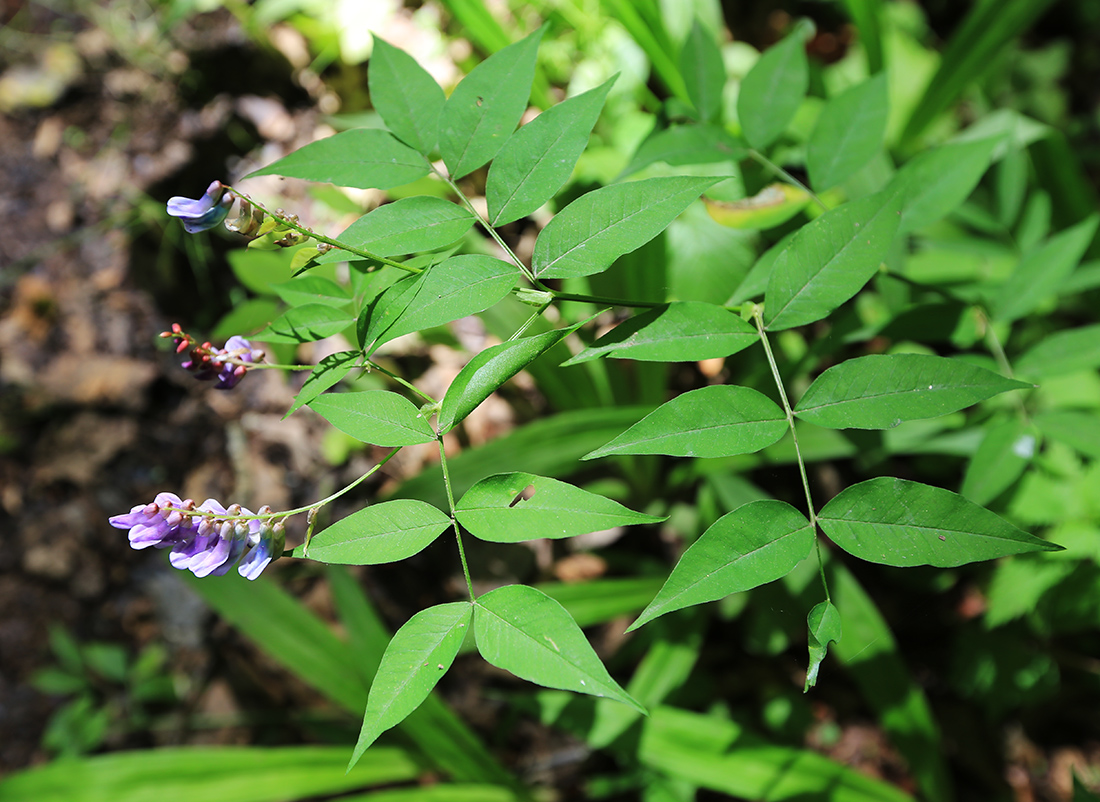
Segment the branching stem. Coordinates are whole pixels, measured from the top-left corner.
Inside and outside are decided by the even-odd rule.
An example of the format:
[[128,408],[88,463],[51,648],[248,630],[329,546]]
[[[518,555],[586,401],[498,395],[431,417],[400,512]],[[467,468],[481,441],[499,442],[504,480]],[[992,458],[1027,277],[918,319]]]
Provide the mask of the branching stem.
[[477,601],[474,590],[462,539],[459,525],[457,521],[455,505],[442,433],[438,433],[437,437],[442,469],[446,490],[450,515],[455,535],[464,576],[471,602]]
[[792,437],[798,466],[807,504],[808,516],[814,535],[814,541],[819,563],[819,570],[826,598],[831,603],[831,598],[824,570],[823,556],[818,531],[816,510],[813,502],[804,459],[801,453],[794,416],[777,364],[764,328],[762,317],[762,308],[758,303],[753,309],[753,318],[762,342],[771,371],[777,387]]

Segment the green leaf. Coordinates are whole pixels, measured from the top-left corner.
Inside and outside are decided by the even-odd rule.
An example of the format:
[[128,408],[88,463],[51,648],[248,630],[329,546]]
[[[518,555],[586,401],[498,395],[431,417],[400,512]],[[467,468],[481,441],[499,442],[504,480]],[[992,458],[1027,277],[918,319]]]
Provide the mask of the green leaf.
[[368,72],[368,86],[372,105],[392,132],[404,142],[427,157],[434,148],[438,138],[440,117],[445,101],[444,92],[428,72],[421,67],[413,57],[374,35],[373,46]]
[[661,522],[664,518],[635,512],[610,499],[557,480],[528,473],[504,473],[484,478],[464,494],[456,506],[456,519],[475,536],[490,542],[513,543],[542,538],[560,539],[621,526]]
[[653,454],[705,458],[723,457],[755,452],[777,441],[786,433],[788,426],[785,414],[776,404],[758,391],[740,386],[716,385],[689,391],[662,405],[615,439],[583,457],[589,459],[616,454]]
[[292,556],[330,563],[357,565],[373,565],[399,561],[420,552],[438,537],[451,523],[450,518],[435,507],[420,501],[403,499],[384,502],[363,508],[331,525],[313,536],[307,552],[304,544],[293,550]]
[[755,343],[760,338],[755,328],[727,309],[713,304],[690,301],[680,301],[650,310],[624,321],[583,351],[565,362],[563,366],[576,364],[602,357],[626,358],[644,361],[695,361],[731,355]]
[[[379,256],[388,257],[433,250],[447,246],[462,237],[476,220],[466,209],[450,201],[432,196],[418,195],[382,205],[355,221],[339,235],[340,241],[362,250]],[[318,258],[318,263],[347,261],[349,253],[340,249],[334,249]]]
[[377,673],[371,686],[361,731],[348,766],[349,771],[381,733],[402,721],[424,701],[453,662],[466,635],[473,615],[473,606],[466,601],[435,606],[418,612],[395,634],[384,654]]
[[513,134],[493,161],[488,174],[485,193],[490,223],[495,227],[524,217],[538,209],[555,195],[570,177],[577,161],[587,145],[591,131],[599,117],[608,93],[617,75],[597,88],[568,99],[544,112]]
[[1100,366],[1100,324],[1056,332],[1047,336],[1015,361],[1016,372],[1022,375],[1038,379],[1074,373],[1094,369]]
[[720,181],[722,177],[698,177],[679,176],[654,178],[604,187],[583,195],[557,214],[540,233],[535,244],[532,267],[539,278],[567,278],[591,275],[603,271],[619,257],[635,250],[655,237],[708,187]]
[[801,104],[809,85],[809,73],[804,41],[804,32],[802,26],[797,26],[787,37],[764,52],[742,81],[737,102],[737,111],[744,135],[752,147],[759,149],[767,147],[785,131]]
[[289,309],[266,328],[253,336],[255,340],[268,343],[300,343],[320,340],[343,331],[354,323],[355,319],[349,312],[322,304],[308,304]]
[[378,336],[377,343],[390,340],[408,333],[438,326],[482,311],[494,305],[506,297],[516,284],[517,271],[514,265],[492,257],[476,254],[469,254],[453,257],[425,271],[418,277],[415,297],[398,316],[396,320]]
[[824,107],[807,144],[806,165],[812,185],[818,192],[834,187],[853,175],[868,163],[881,148],[885,134],[888,111],[887,83],[885,73],[881,73],[851,88],[829,100]]
[[847,203],[824,214],[800,229],[773,264],[765,296],[764,318],[769,330],[776,331],[806,324],[823,318],[858,292],[875,273],[891,247],[898,228],[901,198],[888,191]]
[[943,218],[963,202],[972,192],[988,168],[993,152],[1003,138],[998,136],[979,140],[949,143],[935,149],[922,152],[902,167],[887,186],[887,191],[896,190],[905,200],[899,232],[903,234],[920,229]]
[[321,360],[311,372],[285,415],[284,419],[304,405],[308,404],[342,379],[355,367],[362,354],[357,351],[343,351],[328,356]]
[[458,180],[486,163],[498,153],[515,129],[527,107],[535,72],[535,64],[539,42],[545,29],[541,28],[520,41],[496,52],[472,70],[457,86],[443,108],[439,140],[440,151],[453,179]]
[[416,780],[423,770],[408,752],[393,748],[380,748],[366,757],[352,773],[345,773],[346,746],[244,747],[221,745],[213,747],[156,748],[55,761],[32,770],[12,775],[0,782],[0,797],[7,802],[70,802],[108,800],[112,802],[147,802],[151,800],[203,800],[207,802],[279,802],[292,799],[316,798],[358,789],[366,785],[386,785]]
[[474,605],[474,621],[476,644],[481,655],[491,664],[539,685],[614,699],[645,713],[644,709],[612,679],[580,629],[560,604],[534,588],[521,585],[512,585],[499,588],[479,597]]
[[829,502],[820,512],[818,518],[821,528],[840,548],[861,559],[876,563],[901,567],[924,565],[951,567],[1030,551],[1058,551],[1062,548],[1024,532],[987,510],[950,491],[910,481],[888,477],[880,477],[848,487]]
[[403,446],[431,442],[436,438],[430,425],[414,404],[399,394],[381,390],[359,392],[326,394],[314,399],[308,406],[342,431],[365,443],[388,447]]
[[739,161],[747,156],[747,149],[744,143],[731,135],[720,125],[705,124],[675,126],[654,133],[641,143],[629,164],[620,174],[620,178],[634,174],[655,163],[662,162],[675,166]]
[[788,503],[772,500],[750,501],[718,519],[684,554],[657,595],[627,631],[631,631],[664,614],[687,607],[712,601],[771,582],[784,576],[809,554],[813,544],[814,530],[804,516]]
[[572,330],[558,329],[535,336],[507,342],[482,350],[464,367],[450,385],[442,402],[437,422],[440,433],[445,433],[462,420],[493,392],[527,365],[552,347]]
[[903,140],[910,141],[916,138],[974,82],[980,78],[999,61],[998,56],[1005,52],[1005,45],[1013,38],[1024,31],[1046,10],[1053,0],[1003,0],[999,2],[985,2],[973,4],[967,16],[955,30],[942,56],[939,67],[912,113],[903,133]]
[[410,183],[430,173],[430,165],[421,154],[398,141],[391,133],[378,129],[352,129],[305,146],[268,166],[250,173],[246,178],[267,175],[279,175],[363,189],[386,189]]
[[420,275],[413,275],[402,278],[381,292],[370,304],[363,307],[358,318],[356,327],[358,343],[366,353],[372,352],[376,343],[387,330],[405,313],[416,297],[422,285]]
[[804,692],[815,686],[821,664],[827,655],[829,644],[841,640],[842,630],[840,614],[836,607],[829,601],[824,601],[813,607],[807,617],[808,635],[809,665],[804,685]]
[[967,466],[960,492],[964,497],[977,504],[986,505],[995,499],[1021,476],[1037,451],[1037,438],[1029,425],[1017,418],[988,425],[983,439]]
[[1092,241],[1100,221],[1100,216],[1094,215],[1082,222],[1061,232],[1023,257],[1019,264],[997,294],[992,303],[992,316],[996,321],[1008,322],[1018,319],[1035,310],[1041,303],[1057,294],[1065,281],[1078,265]]
[[1032,421],[1045,436],[1068,445],[1084,455],[1100,460],[1100,428],[1097,424],[1097,414],[1093,412],[1086,412],[1071,410],[1052,410],[1034,415]]
[[936,417],[965,408],[1003,392],[1032,386],[959,360],[923,354],[894,354],[890,355],[870,355],[851,359],[827,369],[811,384],[793,410],[799,418],[818,425],[833,428],[889,429],[905,421]]
[[352,297],[350,291],[330,279],[313,275],[303,275],[283,283],[271,285],[271,289],[282,300],[290,306],[300,306],[311,303],[316,303],[339,308],[346,306]]
[[696,19],[681,51],[679,63],[680,72],[684,79],[688,94],[702,121],[707,122],[718,121],[721,114],[723,89],[726,81],[726,73],[722,55],[713,36],[702,27]]

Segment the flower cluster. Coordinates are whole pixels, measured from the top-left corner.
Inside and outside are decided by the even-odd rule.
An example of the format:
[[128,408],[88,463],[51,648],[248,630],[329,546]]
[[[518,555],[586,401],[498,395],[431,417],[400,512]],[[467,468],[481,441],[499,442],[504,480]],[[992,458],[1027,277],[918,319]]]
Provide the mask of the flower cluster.
[[185,230],[190,234],[208,230],[216,226],[224,220],[235,198],[220,181],[215,181],[210,184],[202,197],[198,199],[191,199],[178,196],[170,198],[167,204],[167,214],[178,218],[183,222]]
[[248,340],[240,336],[230,337],[223,348],[217,349],[209,342],[198,343],[196,339],[184,332],[178,324],[173,324],[171,331],[162,332],[160,337],[177,339],[176,353],[189,352],[189,359],[181,364],[183,368],[192,372],[197,380],[216,380],[215,389],[231,390],[246,373],[249,365],[261,362],[265,356],[264,351],[253,348]]
[[[253,516],[252,512],[236,504],[226,508],[213,498],[196,505],[192,499],[182,500],[173,493],[159,493],[151,503],[134,507],[129,513],[111,517],[110,524],[118,529],[128,529],[131,546],[136,549],[154,547],[160,549],[171,548],[170,563],[177,569],[190,570],[198,577],[225,575],[240,559],[239,574],[250,580],[256,579],[268,564],[282,554],[285,541],[284,522],[240,516]],[[271,508],[264,506],[258,515],[270,514]]]

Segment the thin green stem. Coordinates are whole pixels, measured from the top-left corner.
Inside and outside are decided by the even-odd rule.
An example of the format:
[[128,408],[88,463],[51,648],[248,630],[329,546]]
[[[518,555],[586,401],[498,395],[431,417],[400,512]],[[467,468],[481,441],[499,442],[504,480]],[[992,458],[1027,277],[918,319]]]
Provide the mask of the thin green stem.
[[[1014,378],[1014,373],[1002,344],[994,329],[993,324],[984,308],[975,306],[979,324],[983,330],[983,335],[988,348],[992,353],[1002,373],[1009,378]],[[1026,406],[1019,393],[1013,392],[1012,396],[1017,407],[1021,418],[1025,423],[1029,421],[1029,417]]]
[[394,373],[384,368],[377,363],[371,360],[367,360],[366,365],[368,369],[373,369],[389,377],[430,403],[437,403],[435,399],[425,393],[408,381]]
[[805,462],[801,453],[793,412],[772,350],[762,321],[762,308],[758,303],[753,309],[753,319],[758,330],[773,377],[777,387],[792,437],[798,466],[807,504],[809,521],[814,533],[814,538],[819,564],[819,572],[827,601],[832,601],[824,571],[823,556],[817,530],[817,516],[811,493]]
[[805,191],[814,202],[824,211],[828,211],[828,208],[818,196],[806,185],[800,181],[783,168],[773,162],[758,151],[754,149],[749,149],[748,153],[751,158],[770,170],[783,179]]
[[480,213],[473,205],[450,176],[443,173],[433,166],[433,172],[452,189],[466,208],[470,211],[481,226],[508,256],[528,280],[534,283],[536,278],[500,236],[493,226]]
[[318,241],[370,260],[401,269],[407,272],[415,274],[421,272],[421,269],[372,253],[318,233],[302,225],[290,216],[269,210],[246,194],[234,188],[227,185],[228,191],[294,230],[306,235]]
[[457,521],[455,505],[442,433],[438,433],[437,438],[450,515],[455,533],[461,563],[471,602],[476,601],[473,585],[463,544],[459,525]]
[[602,296],[589,295],[569,293],[544,287],[541,283],[537,283],[539,288],[551,293],[557,301],[570,301],[623,307],[646,308],[653,308],[665,306],[666,302],[655,302],[633,301]]

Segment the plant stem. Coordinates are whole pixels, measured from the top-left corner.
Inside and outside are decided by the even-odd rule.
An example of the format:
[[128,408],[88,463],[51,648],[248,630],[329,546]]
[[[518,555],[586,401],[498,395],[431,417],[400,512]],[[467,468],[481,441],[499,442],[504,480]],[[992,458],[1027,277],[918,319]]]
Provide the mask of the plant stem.
[[300,224],[286,215],[271,211],[244,193],[232,187],[227,186],[228,191],[294,230],[306,235],[318,241],[351,253],[363,258],[401,269],[414,274],[421,272],[421,268],[417,268],[352,246],[335,239],[319,234]]
[[443,433],[438,433],[437,437],[442,469],[452,523],[455,533],[460,559],[467,587],[471,602],[476,601],[473,585],[463,544],[459,525],[457,520],[453,493],[443,439]]
[[827,601],[832,602],[823,566],[823,556],[817,530],[817,515],[813,502],[805,463],[801,452],[793,414],[778,367],[763,325],[762,316],[762,308],[758,303],[753,309],[753,318],[759,333],[782,403],[792,437],[798,466],[807,504],[809,521],[814,534],[814,540],[818,558],[820,575]]
[[[993,327],[992,321],[983,307],[975,307],[978,316],[978,320],[983,329],[984,338],[997,363],[1003,374],[1010,378],[1015,378],[1012,368],[1002,344]],[[1017,406],[1022,420],[1026,423],[1030,421],[1026,406],[1018,393],[1013,392],[1012,395]]]
[[607,305],[623,307],[646,308],[653,308],[665,306],[665,302],[630,301],[626,300],[599,296],[569,293],[544,287],[541,283],[536,283],[539,288],[551,293],[556,300],[590,303],[600,305]]
[[814,202],[824,211],[828,211],[828,208],[818,196],[806,185],[797,179],[783,168],[773,162],[758,151],[750,148],[748,154],[751,158],[772,171],[783,179],[805,191]]
[[433,165],[432,170],[439,177],[453,190],[467,210],[471,212],[481,226],[508,256],[528,280],[535,284],[536,278],[499,235],[495,229],[476,209],[454,181],[449,176],[441,172]]
[[384,368],[377,363],[369,359],[365,361],[367,369],[373,369],[389,377],[430,403],[437,403],[435,399],[425,393],[408,381],[394,373]]

